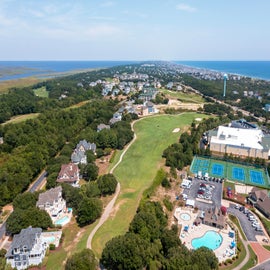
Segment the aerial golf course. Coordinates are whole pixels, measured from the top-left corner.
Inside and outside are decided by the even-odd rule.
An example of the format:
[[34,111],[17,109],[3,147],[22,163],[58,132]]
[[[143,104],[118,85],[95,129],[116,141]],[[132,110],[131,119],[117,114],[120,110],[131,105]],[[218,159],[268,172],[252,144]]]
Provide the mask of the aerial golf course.
[[[137,137],[124,156],[122,161],[116,168],[113,173],[117,178],[121,185],[121,190],[111,214],[107,221],[103,225],[95,234],[92,241],[92,249],[99,258],[107,241],[118,235],[124,234],[128,229],[129,225],[133,218],[144,190],[151,185],[156,174],[162,163],[162,154],[165,148],[171,144],[177,142],[182,132],[188,128],[195,119],[208,117],[202,114],[192,113],[184,113],[179,115],[160,115],[144,118],[138,121],[134,125],[134,131]],[[115,158],[114,163],[117,163],[120,153]],[[176,132],[177,128],[181,130]]]

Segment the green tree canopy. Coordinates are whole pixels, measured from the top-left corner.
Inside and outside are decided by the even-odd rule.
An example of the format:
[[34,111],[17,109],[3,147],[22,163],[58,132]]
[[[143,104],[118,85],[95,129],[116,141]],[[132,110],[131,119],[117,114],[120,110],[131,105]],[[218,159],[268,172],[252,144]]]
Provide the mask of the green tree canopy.
[[45,210],[41,210],[37,208],[30,208],[26,210],[25,210],[20,209],[14,210],[7,220],[7,231],[12,234],[18,234],[21,230],[26,228],[30,226],[35,227],[39,227],[43,229],[47,229],[50,227],[52,227],[52,223],[51,219],[49,215]]
[[101,200],[94,198],[84,198],[81,202],[78,209],[77,217],[77,221],[80,227],[93,223],[97,218],[98,218],[101,216],[102,210],[102,204]]
[[100,176],[97,181],[98,185],[98,186],[103,196],[104,195],[110,195],[114,193],[116,189],[117,185],[117,181],[114,175],[112,174],[107,174]]
[[96,270],[98,265],[98,263],[92,250],[88,249],[85,249],[80,252],[74,254],[70,257],[68,258],[65,266],[65,270]]
[[13,202],[13,206],[15,210],[18,209],[26,210],[30,208],[32,208],[36,206],[36,203],[38,199],[38,193],[34,193],[27,192],[17,195]]
[[102,265],[109,270],[117,270],[115,269],[126,270],[124,269],[135,270],[144,269],[147,265],[147,263],[150,257],[150,245],[147,241],[143,239],[137,234],[131,233],[127,233],[126,235],[120,236],[114,238],[106,244],[102,254],[101,261]]

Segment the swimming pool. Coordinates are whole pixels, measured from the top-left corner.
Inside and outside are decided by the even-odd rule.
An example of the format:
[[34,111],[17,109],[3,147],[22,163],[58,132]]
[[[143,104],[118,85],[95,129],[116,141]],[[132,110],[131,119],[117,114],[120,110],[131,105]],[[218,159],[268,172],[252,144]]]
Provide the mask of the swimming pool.
[[182,213],[181,215],[180,213],[180,218],[185,221],[189,221],[191,219],[190,215],[186,213]]
[[222,243],[223,239],[221,235],[217,232],[213,231],[207,231],[202,237],[198,238],[194,238],[191,242],[192,247],[195,249],[197,249],[201,247],[206,247],[212,250],[219,248]]
[[64,225],[68,223],[70,219],[69,218],[68,216],[65,216],[60,219],[55,221],[55,225]]
[[55,236],[47,236],[49,237],[44,237],[44,240],[48,243],[52,243],[56,240]]

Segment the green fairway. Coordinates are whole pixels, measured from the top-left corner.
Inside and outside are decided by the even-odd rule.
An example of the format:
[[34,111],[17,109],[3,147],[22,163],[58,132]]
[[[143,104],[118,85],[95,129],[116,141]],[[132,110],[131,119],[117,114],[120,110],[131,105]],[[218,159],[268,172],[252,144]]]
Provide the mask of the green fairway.
[[46,98],[48,98],[49,94],[49,91],[47,91],[45,86],[38,88],[33,90],[36,96]]
[[[128,150],[119,166],[115,169],[114,173],[121,185],[121,191],[116,203],[114,211],[111,216],[97,232],[94,237],[92,243],[92,247],[97,256],[100,256],[106,242],[115,236],[125,233],[128,229],[130,223],[134,216],[143,192],[146,188],[150,186],[162,161],[162,154],[164,149],[172,143],[177,142],[184,127],[189,126],[195,118],[202,118],[207,116],[195,113],[182,113],[184,114],[174,116],[170,115],[162,115],[145,118],[135,123],[134,128],[137,138]],[[173,133],[174,128],[180,128],[181,132]]]
[[30,114],[20,115],[12,117],[13,118],[9,120],[4,123],[2,123],[2,125],[9,124],[15,124],[23,122],[27,120],[37,118],[39,115],[39,113],[32,113]]
[[199,95],[195,93],[191,92],[186,93],[181,91],[174,91],[168,90],[164,88],[163,87],[160,91],[165,94],[172,98],[176,98],[185,103],[185,102],[192,103],[202,103],[206,101]]

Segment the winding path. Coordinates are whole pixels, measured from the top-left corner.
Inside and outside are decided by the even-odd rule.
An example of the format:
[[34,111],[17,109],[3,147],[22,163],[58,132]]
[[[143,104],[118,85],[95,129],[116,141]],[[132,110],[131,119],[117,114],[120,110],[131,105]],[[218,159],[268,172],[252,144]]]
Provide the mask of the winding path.
[[[88,238],[87,243],[87,248],[92,249],[92,240],[95,234],[98,230],[104,223],[109,217],[111,213],[116,200],[118,197],[120,193],[121,187],[120,188],[120,183],[118,182],[115,194],[111,201],[108,204],[105,208],[105,209],[98,223],[91,232]],[[124,150],[121,155],[118,162],[116,163],[110,171],[110,173],[114,173],[113,172],[118,165],[122,162],[123,157],[131,145],[133,144],[137,137],[134,131],[133,127],[135,123],[144,118],[141,118],[131,123],[131,128],[134,133],[134,136],[132,140]]]

